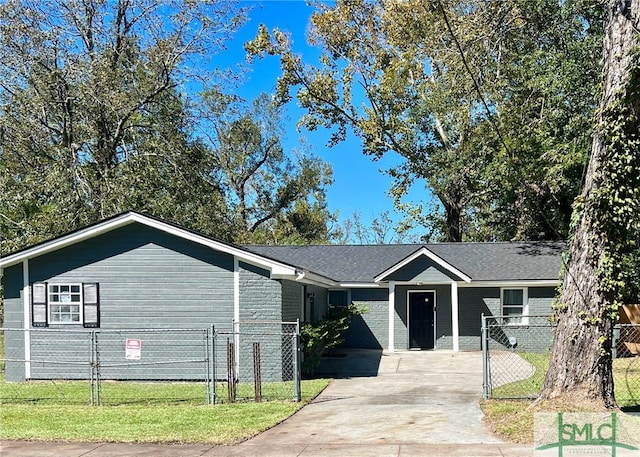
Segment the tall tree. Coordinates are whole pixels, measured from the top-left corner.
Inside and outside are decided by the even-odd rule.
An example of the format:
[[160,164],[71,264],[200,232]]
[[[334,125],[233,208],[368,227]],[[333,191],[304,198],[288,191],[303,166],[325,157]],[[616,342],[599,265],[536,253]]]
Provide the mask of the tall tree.
[[556,307],[557,326],[551,353],[551,363],[547,373],[541,399],[551,399],[561,397],[594,401],[607,408],[616,407],[612,368],[612,331],[618,316],[618,308],[629,287],[629,258],[637,248],[637,241],[640,230],[640,94],[640,33],[637,28],[640,15],[640,0],[609,0],[607,25],[605,30],[602,75],[602,93],[589,164],[583,189],[575,204],[574,227],[563,277],[562,292]]
[[[181,157],[194,151],[187,148],[188,133],[170,125],[183,126],[184,101],[178,91],[182,86],[207,82],[207,63],[244,19],[244,11],[225,0],[185,1],[144,0],[140,1],[60,0],[9,0],[0,4],[0,181],[3,195],[0,211],[0,226],[4,240],[16,240],[2,245],[3,250],[18,247],[74,228],[124,209],[120,204],[135,202],[130,187],[146,178],[147,195],[137,192],[137,209],[153,209],[152,203],[163,188],[179,188],[180,173],[173,173],[177,165],[195,161]],[[176,141],[165,141],[168,133],[177,133]]]
[[[392,191],[399,201],[413,183],[424,180],[439,202],[443,215],[443,238],[459,242],[464,234],[481,239],[492,238],[485,229],[496,209],[501,209],[503,227],[514,227],[514,210],[507,211],[514,201],[522,204],[521,212],[515,216],[515,223],[544,220],[539,213],[548,214],[548,203],[562,198],[559,220],[568,220],[569,204],[576,192],[569,184],[585,158],[583,137],[570,146],[582,123],[575,116],[590,116],[580,109],[589,103],[574,105],[579,87],[590,88],[590,53],[590,19],[572,2],[535,1],[489,2],[471,0],[411,1],[362,0],[337,2],[333,7],[323,6],[312,16],[310,42],[324,49],[318,66],[311,66],[290,50],[287,36],[277,29],[271,35],[263,26],[246,48],[251,55],[279,54],[283,73],[278,85],[281,99],[289,100],[295,87],[297,99],[307,112],[300,122],[308,128],[334,127],[333,143],[343,140],[350,129],[362,139],[365,153],[377,158],[393,150],[407,160],[403,165],[389,172],[397,179]],[[566,152],[548,186],[534,184],[535,179],[520,187],[522,163],[535,164],[525,168],[545,178],[545,156],[552,147]],[[531,234],[536,237],[547,237],[552,230],[534,228],[520,231],[506,230],[500,237],[514,238]],[[566,93],[553,99],[546,87],[553,76],[561,80]],[[525,109],[537,109],[538,123],[530,122]],[[547,112],[562,111],[564,118],[550,122]],[[537,132],[536,143],[520,132],[528,130]],[[561,124],[569,126],[567,134],[554,132]],[[503,183],[506,178],[513,184],[511,196]],[[532,196],[542,203],[525,208]],[[581,76],[581,85],[566,78]],[[539,211],[535,215],[529,214],[532,207]],[[560,70],[555,64],[567,61]],[[543,57],[553,51],[553,59]],[[411,216],[420,215],[414,207]],[[528,156],[533,151],[537,162]]]
[[326,208],[325,194],[326,186],[331,183],[332,170],[328,164],[304,150],[286,151],[283,146],[283,120],[282,107],[274,102],[272,95],[262,94],[248,106],[242,100],[215,92],[209,92],[204,96],[199,117],[201,123],[198,130],[206,137],[210,152],[211,169],[210,180],[220,183],[228,205],[228,225],[233,228],[235,242],[282,242],[287,239],[299,242],[328,242],[327,222],[331,217]]

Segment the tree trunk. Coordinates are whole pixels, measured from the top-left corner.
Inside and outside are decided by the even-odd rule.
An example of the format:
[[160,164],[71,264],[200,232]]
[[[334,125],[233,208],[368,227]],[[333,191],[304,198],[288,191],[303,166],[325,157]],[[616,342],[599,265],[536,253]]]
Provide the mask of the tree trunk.
[[461,223],[462,211],[460,205],[458,202],[451,204],[447,202],[442,202],[445,210],[447,232],[445,242],[462,242],[462,237]]
[[[556,306],[557,326],[551,351],[551,363],[544,382],[541,401],[561,397],[598,404],[606,408],[616,407],[614,392],[611,350],[613,327],[617,318],[617,308],[624,286],[618,277],[612,278],[610,272],[621,270],[620,265],[610,265],[620,260],[621,247],[626,244],[621,226],[629,222],[617,216],[613,195],[604,196],[607,189],[616,188],[618,170],[613,163],[617,153],[611,142],[612,128],[637,130],[637,120],[626,124],[607,122],[604,113],[630,101],[629,97],[621,97],[630,85],[632,70],[636,75],[638,65],[631,52],[638,42],[638,32],[634,30],[633,22],[640,16],[640,0],[608,0],[608,21],[605,33],[603,51],[603,81],[599,125],[594,136],[589,164],[582,193],[576,203],[575,226],[569,246],[568,259],[564,272],[561,295]],[[627,171],[635,183],[639,171],[630,166]]]

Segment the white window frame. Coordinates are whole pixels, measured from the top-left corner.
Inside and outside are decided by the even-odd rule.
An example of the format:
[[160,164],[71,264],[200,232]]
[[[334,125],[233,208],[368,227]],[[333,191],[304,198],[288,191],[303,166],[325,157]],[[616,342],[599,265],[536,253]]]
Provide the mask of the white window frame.
[[[83,283],[49,283],[47,286],[48,312],[49,323],[55,325],[83,325],[84,320],[83,311],[84,306],[83,287]],[[59,316],[66,314],[59,311],[56,313],[53,312],[54,307],[66,306],[69,305],[78,306],[78,313],[71,311],[68,313],[71,318],[76,314],[79,316],[77,321],[71,320],[67,321],[59,320],[54,320],[54,316]],[[70,297],[70,301],[61,301],[60,296],[64,293],[59,290],[63,287],[68,287],[70,296],[72,295],[77,295],[80,301],[72,301]],[[78,287],[78,292],[72,292],[72,288]],[[54,300],[54,296],[58,295],[58,300]],[[58,291],[54,291],[53,288],[58,288]]]
[[[518,290],[522,290],[522,312],[520,315],[520,319],[516,322],[510,322],[508,318],[504,318],[504,323],[508,325],[528,325],[528,319],[529,311],[528,288],[526,287],[502,287],[500,291],[500,313],[503,317],[507,315],[504,311],[505,307],[504,296],[505,298],[505,291]],[[509,308],[515,308],[520,306],[518,305],[510,305],[505,306]],[[518,315],[514,315],[515,318]]]

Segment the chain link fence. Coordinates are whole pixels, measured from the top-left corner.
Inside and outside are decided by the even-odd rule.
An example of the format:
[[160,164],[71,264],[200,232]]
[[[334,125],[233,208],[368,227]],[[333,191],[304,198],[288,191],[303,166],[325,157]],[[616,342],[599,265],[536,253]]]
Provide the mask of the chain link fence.
[[293,399],[297,401],[301,399],[299,326],[298,322],[244,321],[234,323],[234,332],[216,332],[214,351],[215,382],[215,397],[217,402],[231,402],[252,400],[257,402],[279,399]]
[[[550,362],[550,352],[554,326],[550,320],[550,316],[527,316],[517,323],[509,322],[509,316],[482,316],[483,383],[483,398],[522,399],[534,399],[538,397]],[[621,407],[640,407],[640,324],[617,324],[614,330],[614,359],[613,364],[616,399]]]
[[84,330],[44,329],[0,329],[0,403],[120,405],[134,403],[210,404],[239,401],[300,400],[299,349],[299,328],[297,323],[270,322],[234,323],[234,332],[218,332],[213,326],[206,329],[116,329]]

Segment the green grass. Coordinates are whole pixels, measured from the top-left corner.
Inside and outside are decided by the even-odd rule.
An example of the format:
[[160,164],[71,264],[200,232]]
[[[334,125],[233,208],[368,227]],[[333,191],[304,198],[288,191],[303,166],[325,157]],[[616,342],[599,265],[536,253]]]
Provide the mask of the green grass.
[[[529,443],[533,441],[533,427],[534,411],[530,407],[532,403],[532,399],[522,399],[517,397],[525,397],[534,398],[540,393],[549,362],[549,354],[520,353],[520,356],[536,367],[535,373],[529,378],[502,386],[493,390],[491,399],[480,403],[488,426],[499,436],[504,440],[519,443]],[[619,407],[625,410],[636,410],[640,405],[640,357],[615,359],[613,364],[614,374],[615,394]],[[573,405],[564,405],[564,412],[571,412]]]
[[[284,420],[321,392],[328,384],[328,379],[302,381],[303,402],[299,403],[288,401],[272,401],[257,403],[220,404],[213,406],[203,405],[202,395],[198,405],[190,403],[155,404],[151,402],[112,406],[93,407],[86,405],[69,405],[59,401],[39,402],[35,404],[5,403],[0,410],[0,438],[11,440],[144,442],[166,442],[221,444],[233,444],[260,433]],[[73,389],[88,389],[86,382],[56,383],[73,394]],[[31,383],[30,389],[51,388],[45,383]],[[192,387],[178,384],[168,386],[168,391],[173,391],[178,387]],[[123,388],[126,383],[117,383],[117,388]],[[154,389],[161,389],[161,385],[155,385]],[[138,388],[144,386],[128,386]]]
[[545,374],[548,368],[550,358],[548,353],[519,353],[518,355],[527,361],[535,367],[535,372],[531,377],[495,388],[492,392],[492,398],[516,399],[521,398],[535,398],[541,390]]
[[480,406],[484,414],[484,420],[491,430],[504,440],[516,443],[529,443],[533,442],[533,412],[528,408],[531,404],[531,400],[517,400],[492,399],[480,402]]
[[[531,377],[495,388],[492,392],[492,398],[512,399],[529,398],[536,398],[542,388],[545,375],[549,365],[549,354],[527,353],[517,354],[537,368]],[[614,372],[614,380],[616,400],[621,408],[631,408],[640,406],[640,358],[621,358],[615,359],[613,364]]]

